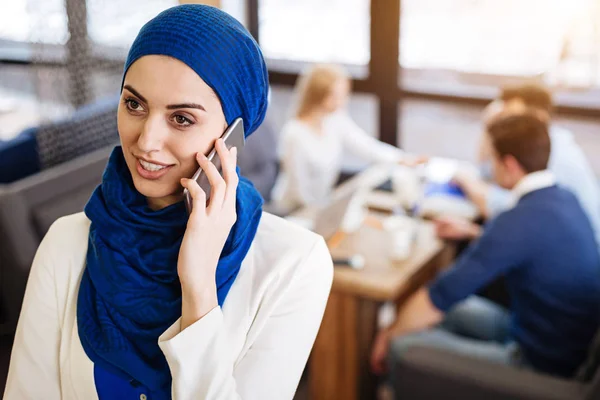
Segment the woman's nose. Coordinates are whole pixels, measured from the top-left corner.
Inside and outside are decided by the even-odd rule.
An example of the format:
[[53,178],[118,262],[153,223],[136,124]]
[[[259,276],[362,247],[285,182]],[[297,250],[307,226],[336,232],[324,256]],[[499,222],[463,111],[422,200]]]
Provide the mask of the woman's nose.
[[165,140],[168,133],[168,127],[165,126],[159,118],[148,118],[145,122],[137,142],[138,148],[142,151],[148,153],[153,151],[157,151],[162,149]]

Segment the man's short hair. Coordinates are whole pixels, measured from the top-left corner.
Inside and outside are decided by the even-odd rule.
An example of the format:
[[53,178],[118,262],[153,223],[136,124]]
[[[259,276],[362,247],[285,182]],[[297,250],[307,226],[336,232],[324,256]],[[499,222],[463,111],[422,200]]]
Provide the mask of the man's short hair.
[[497,154],[501,157],[508,155],[513,156],[527,173],[530,173],[543,170],[547,168],[550,155],[550,140],[548,132],[548,123],[547,119],[540,115],[539,111],[531,109],[527,109],[518,113],[508,113],[502,114],[488,123],[486,127],[491,143]]

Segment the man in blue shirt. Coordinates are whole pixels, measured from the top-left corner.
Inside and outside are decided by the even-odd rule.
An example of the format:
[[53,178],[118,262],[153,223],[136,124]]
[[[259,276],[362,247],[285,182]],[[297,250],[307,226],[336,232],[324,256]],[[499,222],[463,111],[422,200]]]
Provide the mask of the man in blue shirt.
[[[395,324],[379,333],[372,352],[371,365],[374,371],[380,373],[385,370],[388,353],[392,369],[407,348],[416,345],[432,346],[515,366],[525,366],[546,373],[570,378],[584,360],[591,342],[600,322],[600,259],[591,225],[578,201],[572,193],[556,185],[554,176],[547,168],[550,150],[550,141],[546,122],[539,114],[527,109],[498,116],[488,124],[487,131],[492,147],[494,180],[501,186],[512,191],[516,205],[497,216],[484,230],[473,224],[449,221],[437,227],[448,236],[477,239],[454,264],[440,275],[429,287],[418,290],[399,310]],[[512,303],[511,312],[473,294],[499,276],[504,276]]]
[[[572,133],[566,129],[551,123],[549,130],[551,149],[548,168],[554,175],[558,184],[569,190],[575,195],[594,228],[597,243],[600,247],[600,187],[590,164],[581,148],[575,140]],[[502,91],[499,98],[489,105],[484,113],[484,121],[494,118],[497,114],[514,107],[529,107],[551,116],[553,105],[552,95],[548,89],[535,83],[505,87]],[[457,183],[463,188],[467,195],[478,207],[483,216],[490,219],[509,208],[514,200],[510,192],[496,185],[491,184],[469,174],[458,174],[456,178]],[[482,178],[488,178],[491,162],[489,141],[485,133],[482,138],[479,157],[482,169]]]

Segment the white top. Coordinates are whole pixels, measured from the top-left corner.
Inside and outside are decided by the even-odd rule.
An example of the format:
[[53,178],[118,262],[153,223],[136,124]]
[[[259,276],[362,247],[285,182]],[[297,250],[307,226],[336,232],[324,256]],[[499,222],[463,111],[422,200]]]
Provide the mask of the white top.
[[529,193],[549,187],[556,185],[556,180],[553,173],[549,170],[542,170],[544,171],[539,171],[528,174],[521,179],[515,186],[512,190],[513,196],[518,200],[522,197]]
[[[173,380],[172,399],[261,399],[292,399],[320,325],[332,282],[333,266],[327,247],[321,237],[274,216],[264,213],[256,237],[222,308],[218,307],[181,332],[179,319],[157,340],[168,362]],[[81,213],[59,219],[52,226],[39,247],[32,266],[14,344],[4,400],[39,399],[97,399],[92,363],[83,350],[77,331],[76,308],[78,289],[85,264],[90,221]]]
[[344,152],[347,151],[368,162],[376,162],[391,163],[398,162],[402,157],[403,153],[400,149],[380,141],[370,136],[355,123],[346,112],[337,112],[324,120],[321,133],[315,132],[313,128],[298,119],[293,119],[287,122],[282,130],[280,153],[282,172],[275,187],[272,198],[281,209],[292,209],[300,206],[315,205],[321,204],[327,201],[341,172]]

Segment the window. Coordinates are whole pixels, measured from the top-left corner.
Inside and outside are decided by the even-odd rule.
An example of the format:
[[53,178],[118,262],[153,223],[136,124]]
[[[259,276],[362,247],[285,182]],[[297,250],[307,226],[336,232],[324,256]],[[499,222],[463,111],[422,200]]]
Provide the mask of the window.
[[52,44],[65,44],[68,38],[67,19],[64,4],[64,0],[12,0],[8,1],[3,1],[0,7],[0,39],[24,42],[34,42]]
[[[143,25],[149,20],[165,9],[179,4],[179,0],[87,0],[87,12],[88,34],[92,41],[99,44],[112,47],[128,48]],[[30,42],[48,44],[65,44],[69,38],[65,5],[65,0],[6,0],[0,6],[0,39],[4,39],[21,42]],[[239,19],[245,18],[245,0],[222,0],[221,4],[223,9]]]
[[370,0],[259,0],[259,36],[262,48],[267,58],[271,59],[316,62],[333,62],[352,65],[368,66],[370,58]]
[[115,0],[87,0],[88,14],[88,34],[92,41],[96,43],[112,47],[129,48],[142,26],[148,21],[162,11],[178,4],[178,0],[129,0],[125,1]]
[[469,73],[508,76],[541,77],[549,83],[567,86],[585,86],[600,85],[600,1],[596,0],[402,0],[400,62],[403,68],[449,70]]

